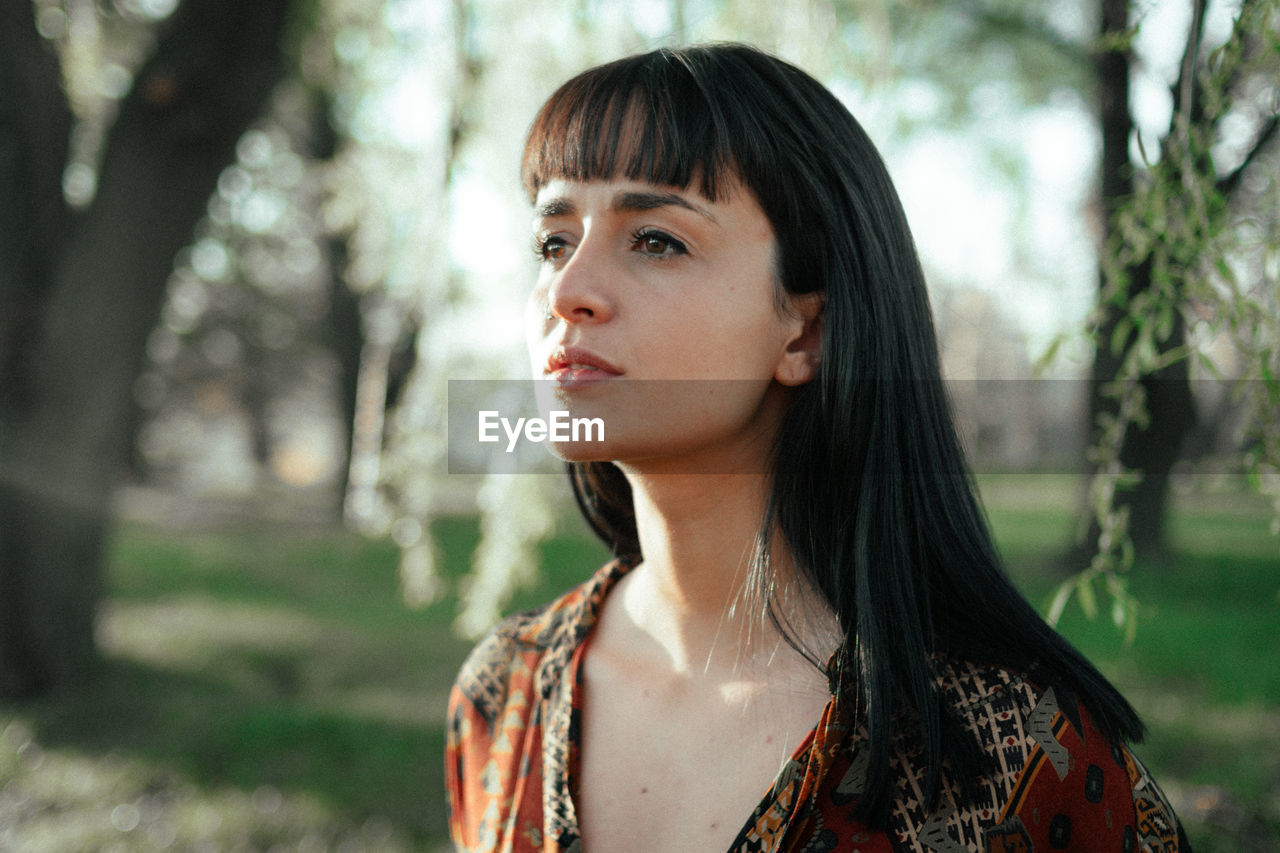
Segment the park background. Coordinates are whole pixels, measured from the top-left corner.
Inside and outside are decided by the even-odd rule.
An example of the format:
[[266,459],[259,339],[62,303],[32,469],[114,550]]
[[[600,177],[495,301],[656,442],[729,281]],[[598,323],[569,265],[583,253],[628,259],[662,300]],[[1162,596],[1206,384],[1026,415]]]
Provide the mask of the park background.
[[[1274,2],[915,0],[672,0],[639,6],[614,0],[10,0],[0,13],[0,850],[439,850],[447,847],[441,764],[446,693],[472,638],[501,613],[537,604],[582,579],[603,560],[555,476],[447,473],[447,380],[523,376],[520,312],[535,271],[516,169],[523,133],[541,100],[574,71],[632,51],[691,41],[740,38],[774,51],[825,80],[879,143],[902,195],[928,274],[948,377],[999,545],[1022,589],[1127,692],[1151,727],[1142,755],[1164,783],[1200,851],[1280,850],[1280,544],[1275,529],[1277,282],[1280,277],[1277,8]],[[1143,376],[1149,422],[1108,437],[1105,381]],[[1145,474],[1133,497],[1112,497],[1127,468]]]

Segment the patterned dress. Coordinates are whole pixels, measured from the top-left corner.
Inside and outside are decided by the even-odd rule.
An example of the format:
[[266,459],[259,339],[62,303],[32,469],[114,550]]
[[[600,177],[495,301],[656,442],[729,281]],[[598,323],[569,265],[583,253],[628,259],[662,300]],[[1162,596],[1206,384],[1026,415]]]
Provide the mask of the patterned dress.
[[[890,831],[871,830],[852,815],[866,771],[865,731],[845,725],[829,701],[819,722],[797,748],[730,847],[729,853],[824,853],[828,851],[968,853],[1021,853],[1068,850],[1083,853],[1189,853],[1173,811],[1140,762],[1122,745],[1111,742],[1092,726],[1086,712],[1062,707],[1052,689],[1041,691],[1017,672],[957,663],[941,668],[938,684],[944,698],[962,715],[998,768],[983,780],[973,801],[958,807],[949,789],[939,810],[929,811],[921,790],[926,774],[904,742],[898,743],[891,763],[897,782]],[[574,801],[580,732],[582,651],[607,593],[631,566],[617,560],[603,567],[588,581],[546,607],[505,620],[473,651],[457,680],[450,699],[446,756],[451,831],[458,848],[470,851],[582,853]]]

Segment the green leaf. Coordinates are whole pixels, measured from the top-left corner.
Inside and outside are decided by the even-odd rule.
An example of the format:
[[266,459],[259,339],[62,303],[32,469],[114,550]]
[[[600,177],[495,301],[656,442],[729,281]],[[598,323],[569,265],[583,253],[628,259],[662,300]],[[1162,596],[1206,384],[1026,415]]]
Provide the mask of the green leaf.
[[1212,358],[1206,352],[1196,349],[1195,354],[1200,364],[1212,378],[1220,380],[1223,378],[1221,373]]
[[1060,349],[1067,337],[1066,333],[1062,333],[1055,336],[1050,342],[1044,353],[1037,359],[1032,369],[1033,377],[1039,377],[1051,365]]
[[1093,588],[1091,576],[1085,576],[1080,579],[1076,586],[1081,607],[1087,618],[1092,621],[1096,618],[1098,609],[1096,595]]
[[1172,334],[1175,318],[1175,312],[1174,305],[1170,302],[1165,302],[1160,306],[1157,318],[1155,334],[1158,341],[1168,341]]
[[1219,274],[1228,282],[1235,281],[1230,266],[1225,257],[1219,257],[1216,261],[1215,266]]
[[1056,627],[1065,608],[1071,597],[1076,581],[1072,578],[1060,584],[1055,591],[1048,608],[1046,619],[1049,624]]
[[1128,610],[1122,597],[1118,595],[1112,598],[1111,613],[1111,617],[1114,625],[1118,628],[1122,628],[1128,617]]
[[1127,647],[1131,647],[1136,637],[1138,623],[1136,603],[1131,601],[1127,608],[1127,616],[1125,624],[1124,642]]
[[1128,317],[1124,317],[1118,321],[1112,333],[1110,344],[1111,351],[1113,355],[1120,355],[1124,349],[1133,326],[1132,320]]

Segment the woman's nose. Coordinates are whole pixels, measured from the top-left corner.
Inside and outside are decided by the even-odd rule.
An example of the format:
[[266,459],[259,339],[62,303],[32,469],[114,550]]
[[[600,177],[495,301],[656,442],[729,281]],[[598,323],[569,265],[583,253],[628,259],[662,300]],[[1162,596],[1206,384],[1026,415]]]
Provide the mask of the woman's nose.
[[553,273],[547,292],[548,310],[552,316],[570,323],[604,323],[613,316],[615,308],[611,286],[612,276],[609,269],[609,258],[603,241],[593,240],[589,234],[575,249],[567,262]]

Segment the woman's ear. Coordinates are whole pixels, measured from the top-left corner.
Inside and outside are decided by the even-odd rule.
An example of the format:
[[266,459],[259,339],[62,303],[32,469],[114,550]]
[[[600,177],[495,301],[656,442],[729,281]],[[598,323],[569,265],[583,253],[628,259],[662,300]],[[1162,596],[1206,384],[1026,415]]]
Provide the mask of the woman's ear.
[[811,381],[816,375],[822,358],[823,322],[825,303],[824,293],[816,292],[804,294],[788,294],[786,310],[789,316],[796,320],[793,336],[788,340],[775,373],[775,379],[781,384],[788,386],[799,386]]

